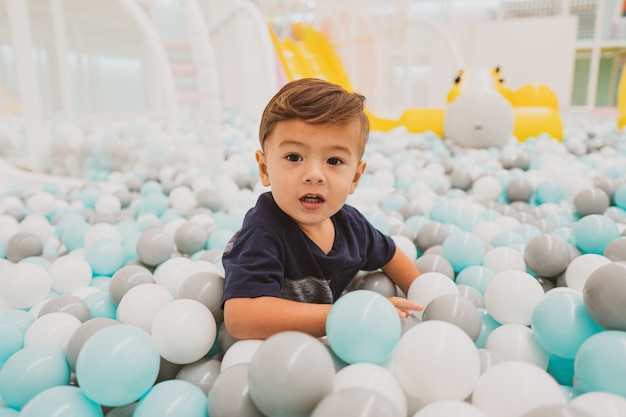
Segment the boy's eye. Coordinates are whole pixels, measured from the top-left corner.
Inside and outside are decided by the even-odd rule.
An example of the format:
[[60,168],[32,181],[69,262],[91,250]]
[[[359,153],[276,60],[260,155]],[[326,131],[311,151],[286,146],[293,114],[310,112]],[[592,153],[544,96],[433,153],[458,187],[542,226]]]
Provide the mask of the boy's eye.
[[341,159],[332,157],[328,159],[327,163],[331,165],[339,165],[343,163],[343,161]]
[[302,158],[300,155],[296,154],[290,154],[286,156],[286,158],[287,160],[293,162],[297,162],[302,160]]

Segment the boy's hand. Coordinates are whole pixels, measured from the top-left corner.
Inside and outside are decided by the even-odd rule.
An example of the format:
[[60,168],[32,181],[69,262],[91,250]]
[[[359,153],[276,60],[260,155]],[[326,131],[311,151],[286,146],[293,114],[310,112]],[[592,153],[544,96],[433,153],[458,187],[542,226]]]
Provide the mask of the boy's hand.
[[396,308],[400,317],[401,318],[405,318],[413,313],[411,311],[419,311],[423,310],[423,306],[405,298],[392,296],[393,297],[387,297]]

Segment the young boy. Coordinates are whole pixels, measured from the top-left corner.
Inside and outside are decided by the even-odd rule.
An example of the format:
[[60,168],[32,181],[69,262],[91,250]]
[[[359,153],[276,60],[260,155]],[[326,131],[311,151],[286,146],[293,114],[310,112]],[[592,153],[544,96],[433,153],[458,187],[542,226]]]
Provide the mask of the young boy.
[[[326,320],[332,305],[359,271],[382,269],[406,294],[411,283],[420,273],[411,260],[395,245],[393,240],[376,230],[355,208],[345,205],[348,195],[353,193],[366,166],[362,158],[369,131],[369,123],[364,111],[365,96],[355,93],[349,93],[339,86],[317,79],[304,79],[287,83],[270,101],[263,112],[259,134],[261,149],[255,153],[262,185],[271,187],[271,191],[260,196],[255,207],[247,213],[241,229],[233,238],[221,258],[225,269],[224,318],[226,328],[233,337],[240,339],[264,339],[279,332],[291,330],[301,331],[317,337],[325,335]],[[422,310],[421,306],[405,298],[389,297],[401,316],[405,317],[413,310]]]

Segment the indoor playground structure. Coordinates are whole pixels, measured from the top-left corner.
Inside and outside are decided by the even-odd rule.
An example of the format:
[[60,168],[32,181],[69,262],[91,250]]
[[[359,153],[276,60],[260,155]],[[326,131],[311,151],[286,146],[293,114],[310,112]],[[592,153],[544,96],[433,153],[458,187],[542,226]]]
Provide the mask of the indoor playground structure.
[[[625,417],[626,407],[626,10],[619,0],[0,0],[0,417],[224,417],[229,416],[396,417]],[[322,78],[365,95],[371,130],[363,157],[368,166],[347,202],[406,254],[422,273],[404,293],[381,271],[360,271],[329,311],[324,338],[291,330],[263,339],[236,340],[224,324],[222,254],[261,194],[272,190],[261,185],[256,157],[260,116],[267,102],[286,82],[306,77]],[[387,298],[404,297],[425,307],[402,319]]]

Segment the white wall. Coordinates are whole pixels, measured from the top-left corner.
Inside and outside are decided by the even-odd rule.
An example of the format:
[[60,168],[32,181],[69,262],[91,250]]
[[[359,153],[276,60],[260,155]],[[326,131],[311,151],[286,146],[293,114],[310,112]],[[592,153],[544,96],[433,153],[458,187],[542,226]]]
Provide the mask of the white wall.
[[[462,52],[467,68],[500,66],[502,75],[507,85],[514,90],[526,84],[539,83],[550,87],[557,95],[561,107],[569,106],[573,81],[577,24],[577,18],[573,16],[531,19],[509,20],[462,25],[458,24],[445,26],[454,38]],[[447,94],[456,75],[456,70],[448,52],[440,39],[431,36],[430,47],[430,59],[431,67],[428,94],[430,104],[435,107],[445,106]]]

